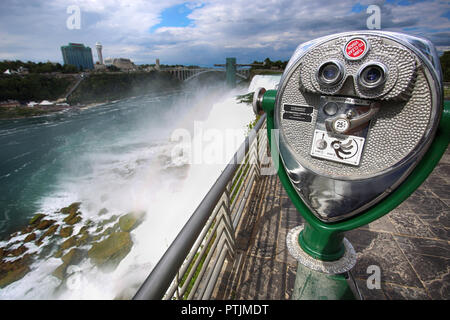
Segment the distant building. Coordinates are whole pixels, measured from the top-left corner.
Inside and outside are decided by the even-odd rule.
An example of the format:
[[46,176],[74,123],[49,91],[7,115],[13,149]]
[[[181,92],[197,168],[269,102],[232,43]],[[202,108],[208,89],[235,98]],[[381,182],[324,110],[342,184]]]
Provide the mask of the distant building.
[[112,65],[113,65],[118,68],[125,71],[129,70],[133,70],[136,69],[136,65],[129,59],[123,58],[106,58],[104,61],[105,65],[109,66]]
[[6,75],[19,74],[28,74],[29,72],[30,71],[26,68],[21,66],[16,70],[7,69],[2,73]]
[[17,71],[19,72],[17,73],[24,74],[29,74],[29,72],[28,68],[27,68],[20,66]]
[[97,53],[98,57],[98,61],[100,65],[103,65],[102,48],[102,46],[98,41],[96,44]]
[[61,46],[62,55],[63,55],[64,64],[69,64],[73,65],[79,69],[79,70],[83,70],[87,69],[91,70],[95,68],[94,67],[92,52],[90,47],[87,47],[82,44],[74,43],[69,43],[69,46]]
[[96,62],[96,64],[94,66],[95,71],[104,71],[108,68],[107,67],[105,64],[101,64],[98,62]]

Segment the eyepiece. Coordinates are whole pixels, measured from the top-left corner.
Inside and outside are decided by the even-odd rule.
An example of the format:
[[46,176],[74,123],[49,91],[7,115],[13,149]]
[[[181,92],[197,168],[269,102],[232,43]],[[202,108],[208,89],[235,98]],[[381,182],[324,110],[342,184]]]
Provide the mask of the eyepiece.
[[255,115],[261,115],[265,112],[264,111],[262,108],[262,102],[264,94],[266,91],[266,89],[261,87],[258,87],[255,91],[253,97],[252,105]]
[[339,61],[333,60],[332,61],[328,61],[322,64],[318,69],[316,74],[318,82],[322,85],[327,86],[331,86],[335,85],[341,81],[344,75],[344,69],[342,65]]
[[360,72],[359,70],[357,78],[359,84],[364,88],[368,89],[372,89],[380,87],[381,85],[385,83],[387,74],[387,70],[385,66],[379,63],[370,63],[361,67]]

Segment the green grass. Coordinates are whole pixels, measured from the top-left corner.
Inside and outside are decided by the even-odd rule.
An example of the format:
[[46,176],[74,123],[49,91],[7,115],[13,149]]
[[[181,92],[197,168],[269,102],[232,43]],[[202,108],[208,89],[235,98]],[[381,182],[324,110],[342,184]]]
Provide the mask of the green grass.
[[[217,235],[215,231],[213,235],[212,234],[212,239],[209,241],[208,246],[203,255],[186,290],[182,298],[182,300],[187,300],[188,297],[190,293],[201,270],[205,260]],[[198,258],[199,254],[199,252],[197,252],[194,257],[187,269],[180,282],[178,286],[179,288],[183,287],[183,286],[186,281],[187,277],[195,264]],[[214,227],[215,222],[213,223],[210,228],[209,232],[211,232]],[[200,246],[200,250],[204,247]]]
[[248,133],[254,128],[256,124],[259,120],[261,116],[259,115],[257,115],[254,121],[253,121],[249,124],[247,125],[248,131]]
[[254,92],[250,92],[250,93],[242,95],[240,95],[236,96],[236,100],[238,100],[238,103],[242,103],[250,105],[252,104]]
[[[234,200],[236,197],[240,187],[250,167],[248,160],[243,164],[245,165],[241,167],[236,176],[236,177],[240,177],[239,178],[235,180],[231,188],[232,192],[230,202],[230,206],[234,201]],[[242,170],[244,170],[243,174],[241,175]]]

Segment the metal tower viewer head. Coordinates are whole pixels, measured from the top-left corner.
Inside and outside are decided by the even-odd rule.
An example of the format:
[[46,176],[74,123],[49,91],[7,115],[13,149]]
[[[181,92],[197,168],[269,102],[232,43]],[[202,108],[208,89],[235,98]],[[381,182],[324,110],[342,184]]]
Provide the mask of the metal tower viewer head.
[[288,63],[277,90],[258,90],[255,94],[254,109],[257,113],[266,112],[268,130],[279,129],[279,139],[270,143],[275,145],[281,165],[278,172],[283,184],[292,200],[307,222],[304,230],[299,237],[299,242],[303,250],[316,259],[334,261],[343,256],[342,233],[371,222],[392,210],[410,195],[425,179],[432,170],[447,147],[450,137],[449,124],[449,107],[443,108],[442,74],[435,48],[428,40],[399,33],[375,31],[362,31],[336,34],[316,39],[300,45],[296,50]]

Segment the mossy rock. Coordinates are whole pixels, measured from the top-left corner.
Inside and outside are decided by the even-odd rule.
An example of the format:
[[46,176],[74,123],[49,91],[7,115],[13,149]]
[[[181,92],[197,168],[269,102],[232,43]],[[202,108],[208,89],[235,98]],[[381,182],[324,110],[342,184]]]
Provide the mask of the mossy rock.
[[55,224],[53,225],[49,228],[48,229],[43,235],[45,237],[52,235],[56,232],[59,226],[58,224]]
[[77,244],[77,240],[75,236],[72,236],[72,237],[64,241],[61,245],[61,249],[65,250],[66,249],[70,248],[76,245]]
[[29,225],[21,229],[21,232],[22,236],[24,234],[30,233],[34,230],[36,226],[34,225]]
[[63,254],[64,251],[61,247],[60,249],[56,251],[53,255],[53,257],[57,258],[61,258]]
[[35,240],[36,239],[36,235],[35,233],[31,233],[24,239],[24,243],[27,243]]
[[81,221],[82,219],[80,215],[81,215],[81,212],[77,211],[73,211],[63,220],[66,224],[71,225],[73,225]]
[[63,262],[63,263],[54,270],[52,274],[56,277],[61,280],[64,280],[68,266],[76,264],[78,264],[85,256],[86,251],[85,250],[81,250],[77,248],[73,248],[61,258]]
[[85,226],[84,227],[88,228],[92,226],[94,223],[92,220],[88,219],[85,223]]
[[82,233],[78,240],[77,241],[77,246],[81,246],[87,244],[89,242],[90,238],[90,236],[88,232],[87,231],[83,233]]
[[121,231],[118,221],[116,224],[112,226],[113,233],[114,232]]
[[16,269],[9,271],[5,273],[0,273],[0,288],[3,288],[16,281],[19,280],[25,276],[30,270],[29,266],[24,265],[22,266],[21,266]]
[[100,240],[103,236],[102,234],[96,234],[98,235],[94,235],[91,240],[94,242],[96,242]]
[[55,269],[52,273],[52,275],[61,280],[64,280],[66,273],[67,268],[68,266],[64,263],[63,263]]
[[130,251],[132,247],[133,243],[130,234],[127,232],[113,232],[109,237],[102,241],[94,244],[88,252],[88,255],[92,262],[99,267],[106,269],[110,268],[115,269],[120,262]]
[[129,232],[134,229],[142,222],[145,215],[145,212],[131,212],[119,218],[119,226],[121,230],[125,232]]
[[30,219],[29,224],[29,225],[33,225],[39,223],[42,218],[44,218],[46,215],[42,213],[38,213],[36,214]]
[[56,225],[52,225],[36,242],[36,245],[40,246],[45,238],[54,234],[58,228],[60,226],[55,224]]
[[73,231],[73,226],[68,226],[70,227],[65,227],[61,228],[59,235],[64,238],[70,237],[72,235]]
[[82,219],[82,217],[78,216],[77,216],[71,220],[67,222],[67,224],[72,225],[73,225],[81,221]]
[[61,209],[60,210],[61,213],[66,214],[71,214],[77,212],[79,210],[81,203],[82,202],[75,202],[68,206]]
[[117,220],[118,216],[116,215],[114,215],[109,218],[110,219],[103,220],[99,223],[99,227],[104,227],[104,226]]
[[112,234],[114,232],[118,230],[118,229],[113,226],[114,227],[110,227],[104,230],[101,235],[104,236],[108,236]]
[[7,262],[3,261],[0,261],[0,288],[3,288],[16,281],[24,277],[30,270],[29,265],[31,261],[31,254],[25,254],[22,258],[12,261]]
[[56,222],[55,220],[44,220],[40,221],[36,228],[39,230],[44,230],[48,228]]
[[78,264],[83,258],[86,252],[87,251],[76,248],[72,248],[70,251],[61,258],[65,264],[70,265],[74,264]]
[[78,235],[80,235],[88,232],[88,226],[84,226],[81,228],[80,229],[78,233]]
[[21,255],[27,251],[29,249],[23,245],[21,245],[21,246],[15,249],[11,250],[8,252],[8,256],[12,256],[17,257]]
[[68,215],[63,221],[65,222],[71,220],[77,216],[81,215],[81,212],[79,211],[74,211],[69,214]]
[[46,260],[53,255],[54,255],[54,251],[60,246],[54,241],[49,241],[49,242],[45,244],[37,254],[36,260],[37,259],[42,260]]
[[98,213],[98,216],[101,216],[109,212],[108,211],[106,208],[102,208]]

